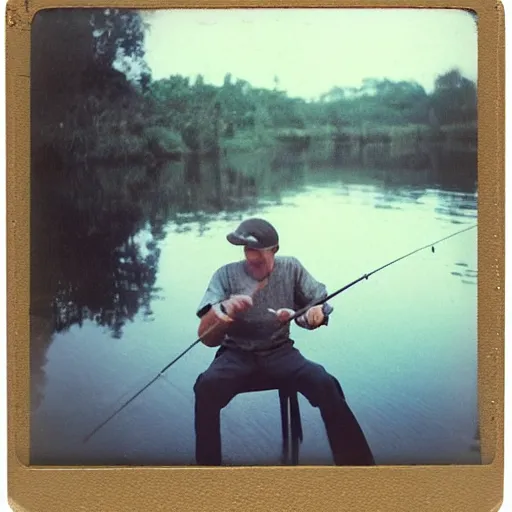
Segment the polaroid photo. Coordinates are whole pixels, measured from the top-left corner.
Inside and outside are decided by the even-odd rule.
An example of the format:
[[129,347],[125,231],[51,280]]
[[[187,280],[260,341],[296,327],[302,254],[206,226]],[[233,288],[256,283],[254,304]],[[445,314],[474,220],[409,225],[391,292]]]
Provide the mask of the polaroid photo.
[[188,5],[169,2],[56,3],[24,0],[7,4],[7,127],[9,499],[14,510],[273,510],[491,511],[500,508],[503,483],[504,208],[503,7],[497,2],[397,2],[271,4],[204,2]]

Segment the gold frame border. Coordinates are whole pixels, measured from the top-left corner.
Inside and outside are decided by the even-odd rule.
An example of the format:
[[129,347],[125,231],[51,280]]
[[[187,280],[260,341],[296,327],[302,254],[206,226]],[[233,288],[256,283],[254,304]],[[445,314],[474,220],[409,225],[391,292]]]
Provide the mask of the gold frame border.
[[[323,0],[314,2],[310,0],[195,0],[189,3],[177,0],[113,0],[106,2],[91,0],[81,2],[42,0],[10,0],[6,6],[7,220],[7,289],[8,495],[12,510],[68,511],[73,510],[180,510],[239,511],[241,507],[253,511],[318,510],[327,511],[355,510],[458,512],[498,510],[502,504],[504,445],[504,173],[504,9],[500,2],[471,0],[448,2],[441,0]],[[478,364],[479,405],[483,466],[380,466],[369,468],[311,467],[204,468],[182,467],[28,467],[29,427],[29,302],[30,227],[29,222],[30,190],[30,27],[33,16],[41,9],[56,7],[128,7],[140,9],[201,8],[334,8],[341,7],[374,8],[449,8],[472,9],[478,14],[478,114],[479,118],[478,151]]]

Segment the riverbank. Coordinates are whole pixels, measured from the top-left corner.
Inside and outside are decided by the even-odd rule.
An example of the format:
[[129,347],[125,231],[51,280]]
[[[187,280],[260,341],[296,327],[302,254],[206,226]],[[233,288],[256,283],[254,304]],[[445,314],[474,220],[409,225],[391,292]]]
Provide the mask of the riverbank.
[[252,151],[265,147],[270,147],[281,143],[299,148],[308,147],[315,141],[331,141],[335,144],[366,145],[379,143],[397,145],[409,144],[412,146],[420,142],[427,143],[435,143],[444,142],[450,144],[464,143],[469,147],[476,149],[477,139],[477,123],[476,123],[458,124],[435,127],[427,125],[404,125],[400,126],[380,125],[365,125],[361,127],[346,127],[340,130],[330,126],[318,126],[305,129],[270,129],[261,134],[254,135],[251,131],[239,131],[234,137],[222,140],[221,147],[226,150],[237,152]]
[[338,129],[331,126],[314,126],[303,129],[245,129],[236,131],[231,137],[221,136],[216,144],[213,140],[192,149],[187,145],[182,134],[161,125],[144,124],[139,120],[124,120],[119,123],[107,123],[86,129],[69,129],[62,123],[52,130],[42,130],[38,147],[34,149],[35,158],[63,165],[84,164],[157,164],[161,162],[180,160],[191,154],[202,156],[212,155],[218,152],[223,154],[252,152],[260,150],[271,150],[283,145],[291,149],[302,150],[314,144],[328,144],[335,152],[341,146],[363,151],[367,145],[380,144],[403,148],[414,148],[417,144],[445,143],[452,147],[460,144],[476,150],[477,142],[477,124],[472,123],[442,126],[435,128],[425,125],[406,125],[402,126],[368,125]]

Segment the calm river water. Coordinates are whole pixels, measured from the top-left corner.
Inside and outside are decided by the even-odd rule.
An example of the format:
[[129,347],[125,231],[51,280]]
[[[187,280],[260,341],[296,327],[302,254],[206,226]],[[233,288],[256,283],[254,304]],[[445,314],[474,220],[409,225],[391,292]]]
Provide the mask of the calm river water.
[[[131,464],[194,465],[194,381],[211,361],[215,350],[198,345],[84,445],[82,438],[195,339],[198,324],[195,312],[210,277],[221,264],[242,258],[241,250],[227,243],[224,235],[249,215],[263,216],[279,228],[282,254],[295,256],[332,291],[399,256],[476,223],[477,197],[472,158],[418,169],[322,160],[312,153],[283,153],[268,162],[256,155],[232,157],[231,161],[174,163],[150,174],[129,192],[126,175],[107,179],[108,171],[98,172],[97,182],[79,199],[69,193],[53,218],[48,194],[40,199],[40,222],[53,222],[47,246],[34,239],[34,254],[39,254],[32,308],[32,367],[31,464]],[[476,228],[395,264],[333,299],[335,310],[329,327],[310,332],[292,326],[292,337],[305,356],[321,364],[339,380],[373,450],[378,464],[479,463],[477,391],[477,234]],[[278,393],[268,392],[237,396],[222,412],[223,449],[226,465],[280,465],[281,439]],[[320,413],[300,395],[304,434],[300,464],[333,464]]]

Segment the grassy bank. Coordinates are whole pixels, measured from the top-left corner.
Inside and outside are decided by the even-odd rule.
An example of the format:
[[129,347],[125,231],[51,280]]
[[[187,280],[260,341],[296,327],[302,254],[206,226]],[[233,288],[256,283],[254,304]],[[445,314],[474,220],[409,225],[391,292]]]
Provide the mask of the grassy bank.
[[[212,145],[191,149],[186,143],[182,134],[159,124],[144,123],[141,119],[125,120],[118,123],[103,123],[83,128],[66,126],[63,122],[51,130],[42,130],[39,139],[39,146],[35,149],[35,155],[67,165],[75,163],[85,163],[89,164],[101,162],[114,164],[139,163],[151,163],[160,161],[177,160],[190,153],[207,154],[212,151]],[[339,129],[329,126],[314,126],[304,129],[252,129],[238,130],[230,137],[221,136],[218,142],[219,149],[223,154],[232,153],[248,153],[260,150],[270,150],[282,145],[298,150],[305,149],[320,143],[359,147],[377,143],[388,144],[400,147],[412,147],[420,143],[430,143],[445,142],[450,145],[464,144],[476,148],[477,138],[477,123],[442,126],[437,128],[425,125],[415,125],[393,126],[364,124],[360,127],[346,127]]]
[[331,141],[343,144],[363,145],[378,143],[389,143],[395,145],[412,145],[422,142],[430,143],[443,142],[454,143],[461,142],[476,146],[477,136],[477,127],[476,123],[461,124],[442,126],[435,128],[427,125],[413,124],[398,126],[366,124],[360,127],[345,127],[341,130],[330,126],[316,126],[304,129],[268,129],[262,134],[255,135],[253,131],[239,131],[232,138],[223,140],[220,145],[224,149],[237,152],[252,151],[262,148],[275,146],[277,144],[287,144],[299,147],[307,147],[314,141]]

